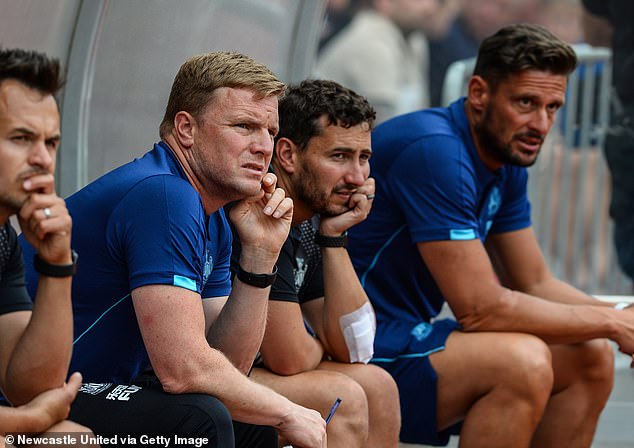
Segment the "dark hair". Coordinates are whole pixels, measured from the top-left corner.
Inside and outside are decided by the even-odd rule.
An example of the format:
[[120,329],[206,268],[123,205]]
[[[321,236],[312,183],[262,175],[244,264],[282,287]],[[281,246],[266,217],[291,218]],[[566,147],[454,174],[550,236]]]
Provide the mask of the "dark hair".
[[280,129],[276,137],[276,141],[283,137],[290,139],[301,149],[305,149],[309,140],[313,137],[321,134],[320,118],[325,115],[329,124],[347,128],[367,122],[371,131],[377,114],[367,99],[352,90],[333,81],[325,80],[306,80],[297,85],[289,86],[284,97],[280,100],[278,109]]
[[532,24],[513,24],[505,27],[485,39],[480,46],[476,63],[473,74],[480,76],[488,83],[492,90],[495,90],[499,83],[506,80],[511,76],[527,70],[547,71],[559,75],[569,75],[577,66],[577,57],[572,47],[541,26]]
[[54,96],[63,85],[64,81],[61,77],[59,60],[55,58],[50,58],[45,54],[31,50],[17,49],[4,49],[0,48],[0,83],[6,80],[12,79],[19,81],[27,86],[44,94],[49,94]]
[[223,87],[251,89],[263,98],[273,95],[280,96],[284,91],[285,86],[269,68],[245,55],[234,52],[213,52],[192,57],[181,66],[174,80],[163,120],[160,126],[160,134],[162,138],[172,130],[175,116],[179,111],[188,111],[193,117],[198,117],[209,103],[216,89]]

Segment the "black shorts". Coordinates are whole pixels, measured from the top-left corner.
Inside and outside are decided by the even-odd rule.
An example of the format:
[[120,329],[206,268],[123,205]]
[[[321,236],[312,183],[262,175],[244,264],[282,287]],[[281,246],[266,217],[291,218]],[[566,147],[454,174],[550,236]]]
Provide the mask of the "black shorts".
[[184,394],[178,395],[165,393],[156,377],[147,377],[142,380],[126,385],[108,383],[84,383],[72,405],[69,419],[88,427],[97,435],[108,439],[108,445],[127,446],[134,443],[138,446],[152,437],[163,437],[170,441],[169,446],[193,446],[199,448],[203,446],[223,448],[248,447],[277,448],[277,433],[273,428],[248,424],[232,421],[229,412],[220,400],[208,395],[200,394]]

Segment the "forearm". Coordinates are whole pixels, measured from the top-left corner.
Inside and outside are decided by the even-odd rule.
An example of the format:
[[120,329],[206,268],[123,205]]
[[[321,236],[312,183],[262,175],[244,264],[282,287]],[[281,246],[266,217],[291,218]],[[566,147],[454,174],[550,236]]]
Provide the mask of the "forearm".
[[601,301],[552,276],[549,276],[541,282],[535,284],[523,291],[524,293],[541,298],[546,300],[563,304],[580,305],[611,306],[611,304]]
[[[208,332],[207,339],[211,346],[223,352],[240,371],[246,374],[250,369],[262,342],[266,322],[269,288],[258,288],[246,285],[236,279],[234,282],[231,294],[217,319],[213,324]],[[240,341],[239,345],[235,341]]]
[[152,362],[157,364],[156,372],[166,392],[176,394],[199,393],[213,396],[221,400],[228,409],[233,419],[252,424],[274,426],[278,425],[289,412],[292,405],[290,401],[267,388],[252,381],[235,367],[220,351],[207,347],[188,347],[183,350],[187,353],[197,353],[196,357],[184,354],[167,354],[165,358]]
[[30,321],[16,346],[7,369],[6,387],[5,394],[16,405],[30,401],[33,397],[46,390],[58,387],[64,384],[68,371],[72,349],[73,326],[71,300],[71,277],[57,278],[40,276],[34,307]]
[[342,362],[350,362],[349,351],[340,327],[340,318],[359,309],[368,302],[368,298],[359,281],[348,254],[346,248],[322,248],[323,269],[324,283],[323,335],[319,335],[325,342],[327,352],[336,360]]
[[288,323],[284,325],[272,325],[272,319],[269,320],[263,342],[260,349],[262,360],[267,368],[278,375],[293,375],[315,369],[323,359],[324,348],[320,340],[308,334],[300,317],[298,322]]
[[532,334],[551,344],[576,343],[596,338],[607,338],[614,339],[617,329],[618,311],[605,306],[581,305],[572,305],[553,302],[523,293],[502,288],[497,291],[488,293],[490,298],[495,295],[495,299],[481,301],[474,309],[458,314],[458,318],[465,331],[519,332]]
[[26,407],[22,406],[18,407],[8,407],[0,406],[0,436],[4,436],[8,433],[16,433],[21,432],[37,433],[45,431],[48,427],[43,418],[39,417],[34,413],[29,411]]

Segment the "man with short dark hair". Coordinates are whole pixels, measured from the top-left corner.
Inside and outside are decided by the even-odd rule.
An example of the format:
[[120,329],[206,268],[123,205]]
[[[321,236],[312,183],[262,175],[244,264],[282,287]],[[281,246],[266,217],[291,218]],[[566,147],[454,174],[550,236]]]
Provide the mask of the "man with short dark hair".
[[[304,406],[320,410],[325,418],[337,397],[343,400],[328,428],[329,447],[397,447],[400,418],[396,385],[387,372],[367,363],[372,355],[375,330],[374,312],[357,278],[346,249],[346,233],[349,228],[365,219],[370,210],[374,193],[374,180],[370,178],[371,132],[375,118],[375,111],[365,98],[336,82],[324,80],[307,80],[288,88],[279,105],[280,129],[276,137],[272,167],[278,178],[277,185],[285,190],[294,203],[292,228],[277,261],[278,276],[270,291],[266,331],[261,349],[262,364],[253,369],[251,377]],[[240,251],[238,237],[234,239],[233,269],[237,271]]]
[[[0,438],[10,432],[37,433],[48,431],[88,431],[78,425],[65,420],[81,382],[81,375],[75,373],[65,383],[72,350],[71,282],[76,260],[71,250],[71,219],[63,199],[55,193],[53,172],[60,139],[60,118],[55,96],[62,84],[59,62],[41,53],[19,49],[0,49],[0,389],[13,408],[0,396]],[[25,287],[23,259],[16,232],[8,219],[15,214],[24,236],[34,247],[39,285],[34,292],[37,300],[34,307]]]
[[[216,52],[191,57],[177,72],[160,129],[161,140],[144,156],[109,172],[70,197],[67,202],[76,224],[72,245],[86,254],[82,258],[82,270],[73,283],[75,342],[72,366],[82,370],[86,380],[70,413],[101,434],[142,434],[189,437],[187,444],[229,448],[235,444],[244,447],[277,447],[276,431],[297,446],[326,447],[325,424],[318,412],[301,407],[247,377],[263,336],[269,288],[253,279],[274,277],[274,265],[289,230],[293,207],[283,190],[275,187],[276,177],[267,172],[278,127],[278,99],[285,87],[267,67],[238,52]],[[238,201],[230,217],[243,242],[239,280],[230,285],[231,230],[222,207],[230,201]]]
[[[634,310],[601,302],[554,278],[545,264],[532,229],[527,191],[527,167],[533,164],[564,100],[568,75],[576,68],[576,55],[571,47],[540,26],[521,24],[507,26],[483,41],[466,97],[445,108],[432,109],[401,116],[378,127],[373,135],[373,174],[378,188],[372,214],[350,232],[351,258],[378,316],[374,361],[391,372],[399,386],[403,421],[401,441],[445,445],[450,434],[459,432],[464,446],[502,447],[591,446],[599,415],[609,396],[613,382],[614,359],[606,337],[617,342],[624,353],[634,354]],[[446,301],[457,319],[436,319]]]

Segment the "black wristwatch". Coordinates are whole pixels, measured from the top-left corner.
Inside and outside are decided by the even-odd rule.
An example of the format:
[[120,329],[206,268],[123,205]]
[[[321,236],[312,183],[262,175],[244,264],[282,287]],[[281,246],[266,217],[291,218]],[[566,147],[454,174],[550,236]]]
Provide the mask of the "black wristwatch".
[[236,277],[244,283],[258,288],[266,288],[270,286],[275,282],[278,270],[277,265],[275,265],[272,274],[257,274],[253,273],[243,270],[239,265]]
[[34,256],[34,269],[41,275],[59,278],[72,276],[76,273],[77,269],[78,254],[73,250],[71,250],[72,263],[67,265],[61,265],[51,264],[41,259],[36,252]]
[[347,231],[339,236],[327,236],[323,235],[318,232],[315,233],[314,241],[318,246],[323,247],[336,247],[334,248],[343,247],[347,247],[348,240]]

